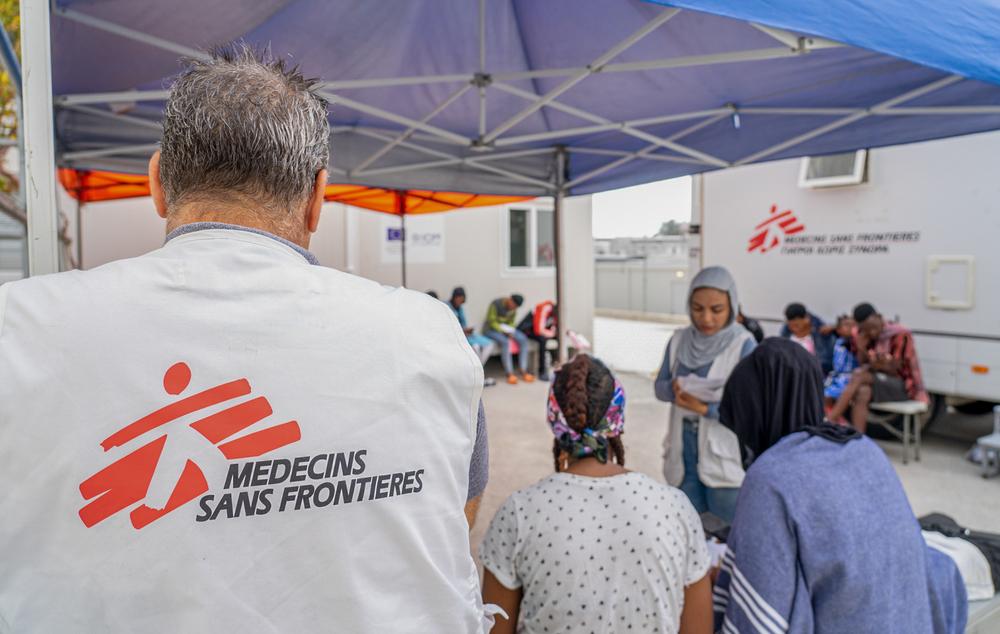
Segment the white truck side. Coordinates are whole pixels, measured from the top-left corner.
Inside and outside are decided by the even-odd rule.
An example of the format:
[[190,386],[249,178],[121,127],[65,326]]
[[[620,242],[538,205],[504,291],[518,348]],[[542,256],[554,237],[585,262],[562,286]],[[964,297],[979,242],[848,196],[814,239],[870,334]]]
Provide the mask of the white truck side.
[[777,334],[786,304],[797,300],[828,322],[864,300],[873,303],[885,317],[899,320],[913,331],[927,389],[935,395],[1000,402],[1000,172],[997,168],[1000,133],[989,133],[869,151],[866,181],[858,185],[823,188],[799,187],[800,158],[711,172],[695,178],[693,222],[700,225],[702,242],[699,265],[725,265],[736,277],[745,314],[760,319],[770,334]]

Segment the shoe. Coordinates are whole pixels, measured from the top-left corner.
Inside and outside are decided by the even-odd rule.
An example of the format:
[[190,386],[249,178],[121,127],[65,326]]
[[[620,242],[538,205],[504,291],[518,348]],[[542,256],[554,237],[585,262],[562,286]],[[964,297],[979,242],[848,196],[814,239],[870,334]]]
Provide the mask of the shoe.
[[495,386],[497,382],[494,378],[490,377],[486,377],[484,380],[484,387],[488,387]]
[[518,378],[514,375],[512,374],[507,376],[507,383],[511,385],[516,385],[518,382]]
[[529,373],[525,373],[523,376],[523,380],[527,383],[532,383],[536,380],[535,376]]

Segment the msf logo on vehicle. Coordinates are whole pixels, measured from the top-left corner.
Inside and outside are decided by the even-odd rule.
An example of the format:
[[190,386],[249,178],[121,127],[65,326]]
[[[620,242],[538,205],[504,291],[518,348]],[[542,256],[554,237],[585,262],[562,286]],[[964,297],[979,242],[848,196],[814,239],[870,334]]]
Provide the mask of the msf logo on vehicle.
[[756,252],[765,253],[780,245],[783,238],[800,233],[805,230],[805,226],[801,223],[791,210],[785,210],[779,213],[777,205],[771,205],[769,217],[755,227],[753,235],[749,240],[747,251],[751,253]]
[[[120,458],[81,483],[79,489],[84,500],[89,501],[79,512],[80,519],[89,528],[118,513],[132,507],[129,516],[133,527],[138,530],[193,500],[208,491],[208,483],[199,465],[188,458],[165,504],[159,509],[144,503],[169,435],[160,428],[178,419],[251,395],[252,389],[247,379],[243,378],[216,386],[176,400],[123,427],[100,443],[105,452],[117,447],[124,446],[155,430],[161,430],[160,435]],[[180,429],[175,433],[197,432],[226,459],[234,460],[258,457],[298,441],[301,437],[299,425],[295,420],[265,427],[242,435],[240,433],[270,416],[273,412],[267,398],[258,397],[232,404],[224,409],[202,417]],[[180,397],[191,383],[191,371],[186,363],[178,363],[166,370],[162,385],[168,395]]]

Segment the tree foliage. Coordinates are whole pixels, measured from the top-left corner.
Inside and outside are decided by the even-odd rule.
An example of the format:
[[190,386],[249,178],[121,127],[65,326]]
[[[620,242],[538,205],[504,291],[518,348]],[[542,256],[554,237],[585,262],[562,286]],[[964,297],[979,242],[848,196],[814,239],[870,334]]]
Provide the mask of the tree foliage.
[[657,233],[658,236],[664,236],[681,235],[682,233],[680,224],[674,220],[670,220],[663,223]]
[[[0,66],[0,124],[0,140],[7,140],[16,139],[18,135],[18,122],[16,114],[16,89],[8,72]],[[0,0],[0,19],[12,42],[15,54],[20,60],[20,17],[18,0]],[[0,150],[0,191],[9,192],[17,188],[17,180],[15,175],[6,171],[4,165],[9,145],[1,145]]]

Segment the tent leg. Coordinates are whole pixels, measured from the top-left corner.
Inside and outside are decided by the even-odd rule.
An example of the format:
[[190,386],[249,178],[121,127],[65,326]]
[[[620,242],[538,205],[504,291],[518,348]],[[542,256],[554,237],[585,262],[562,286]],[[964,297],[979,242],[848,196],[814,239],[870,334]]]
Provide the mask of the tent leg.
[[77,257],[76,268],[81,270],[84,268],[83,263],[83,247],[82,210],[83,204],[78,197],[76,201],[76,241],[77,251],[76,255]]
[[396,210],[400,218],[401,224],[401,287],[407,288],[407,271],[406,244],[407,240],[406,231],[406,213],[405,202],[406,196],[404,192],[400,191],[395,191],[396,203]]
[[58,216],[56,206],[56,195],[50,37],[50,2],[43,0],[34,2],[22,2],[20,8],[23,71],[23,115],[22,128],[25,150],[25,172],[21,175],[24,186],[27,221],[28,275],[36,275],[59,272]]
[[566,362],[568,355],[566,336],[566,309],[564,299],[564,280],[566,248],[565,250],[564,211],[566,160],[566,149],[559,146],[555,155],[555,173],[554,182],[556,189],[554,207],[555,269],[556,287],[555,291],[557,334],[558,347],[557,352],[557,359],[560,364]]

